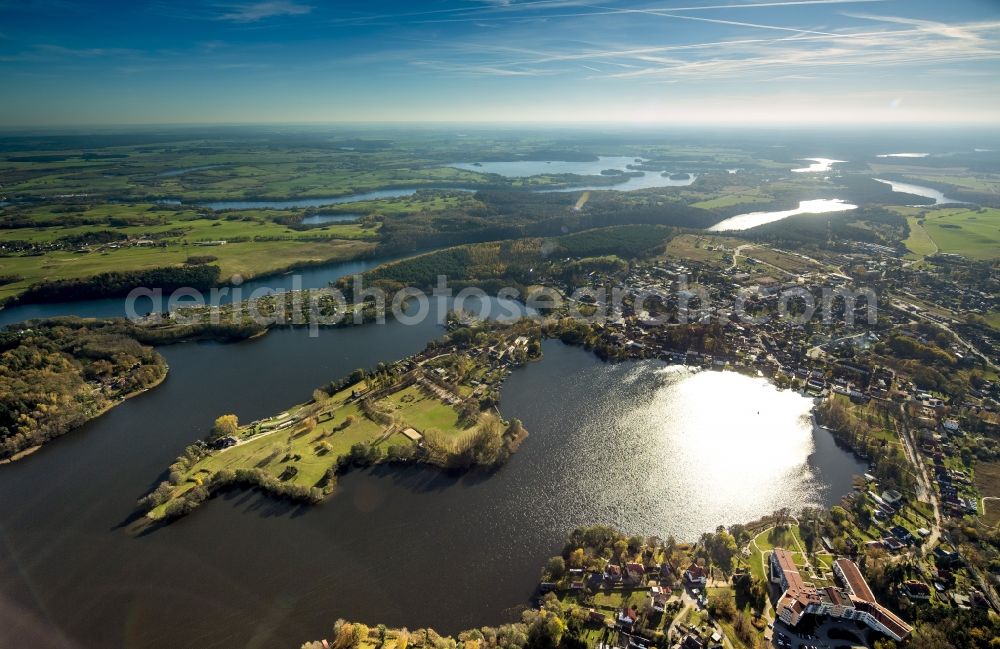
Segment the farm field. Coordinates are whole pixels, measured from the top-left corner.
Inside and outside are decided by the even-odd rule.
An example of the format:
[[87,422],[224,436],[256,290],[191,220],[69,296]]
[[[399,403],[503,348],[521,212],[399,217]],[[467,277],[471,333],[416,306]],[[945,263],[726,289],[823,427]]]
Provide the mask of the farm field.
[[990,260],[1000,258],[1000,209],[992,208],[974,209],[959,207],[931,209],[908,207],[893,207],[892,209],[905,217],[910,225],[910,234],[904,243],[914,255],[925,256],[933,253],[936,246],[937,252],[958,254],[976,260]]
[[297,264],[314,263],[352,259],[373,249],[374,243],[339,239],[324,241],[291,240],[236,242],[218,246],[197,246],[189,244],[173,244],[164,248],[140,246],[81,254],[59,250],[42,256],[20,256],[0,257],[0,275],[12,275],[20,278],[15,282],[0,286],[0,300],[16,296],[33,284],[41,281],[87,277],[111,271],[133,271],[181,265],[191,256],[209,255],[218,258],[211,263],[219,265],[224,281],[237,274],[245,278],[276,272]]
[[913,216],[906,217],[909,228],[909,234],[904,244],[914,258],[922,258],[936,253],[938,248],[934,241],[920,223],[918,218]]
[[985,209],[981,211],[957,208],[948,210],[938,210],[929,213],[923,227],[942,252],[957,253],[972,259],[989,260],[1000,257],[1000,209]]

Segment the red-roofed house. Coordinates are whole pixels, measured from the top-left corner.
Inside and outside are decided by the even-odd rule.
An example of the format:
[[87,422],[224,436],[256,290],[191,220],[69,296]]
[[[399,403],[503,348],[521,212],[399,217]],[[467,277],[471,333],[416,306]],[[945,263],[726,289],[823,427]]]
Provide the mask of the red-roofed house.
[[903,620],[877,602],[873,593],[855,563],[847,559],[838,559],[834,564],[833,569],[844,588],[827,587],[818,588],[804,581],[800,575],[791,552],[777,547],[770,556],[771,579],[785,590],[776,607],[779,618],[790,626],[795,627],[805,614],[862,622],[873,629],[899,642],[909,636],[911,629]]

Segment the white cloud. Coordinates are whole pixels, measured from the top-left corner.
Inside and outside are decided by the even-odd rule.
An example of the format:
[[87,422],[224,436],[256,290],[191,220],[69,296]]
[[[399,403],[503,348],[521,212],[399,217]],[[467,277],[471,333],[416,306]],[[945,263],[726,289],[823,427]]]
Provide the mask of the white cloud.
[[236,5],[227,5],[223,7],[226,12],[218,16],[218,20],[240,23],[256,22],[268,18],[279,16],[293,16],[309,14],[314,8],[310,5],[302,4],[289,0],[269,0],[267,1]]

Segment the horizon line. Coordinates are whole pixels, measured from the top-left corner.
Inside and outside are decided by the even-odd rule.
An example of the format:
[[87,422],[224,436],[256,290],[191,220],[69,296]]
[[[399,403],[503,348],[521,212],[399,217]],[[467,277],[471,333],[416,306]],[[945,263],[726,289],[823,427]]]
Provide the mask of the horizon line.
[[22,134],[27,132],[84,129],[198,128],[225,127],[306,127],[310,126],[343,127],[373,126],[388,127],[489,127],[573,129],[594,127],[635,128],[667,128],[673,130],[685,130],[708,127],[716,128],[782,130],[793,128],[819,128],[824,130],[848,128],[912,128],[917,127],[958,128],[983,127],[1000,129],[1000,120],[883,120],[855,121],[803,120],[799,121],[779,120],[738,121],[720,120],[685,121],[669,120],[582,120],[578,121],[556,120],[344,120],[300,120],[284,121],[272,120],[184,122],[94,122],[33,124],[0,126],[0,134]]

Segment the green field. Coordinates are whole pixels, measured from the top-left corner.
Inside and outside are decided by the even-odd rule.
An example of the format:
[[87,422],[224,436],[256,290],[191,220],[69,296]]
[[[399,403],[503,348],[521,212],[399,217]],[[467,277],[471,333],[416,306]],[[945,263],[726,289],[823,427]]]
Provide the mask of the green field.
[[918,218],[913,216],[906,217],[909,228],[909,234],[904,244],[913,256],[920,258],[938,253],[938,247],[920,223]]
[[[336,418],[318,425],[307,434],[301,434],[302,428],[296,426],[291,430],[261,435],[241,445],[210,455],[195,466],[186,477],[192,487],[199,476],[206,477],[220,470],[251,467],[263,468],[277,476],[288,466],[294,466],[299,470],[293,481],[306,486],[314,486],[331,465],[331,459],[347,453],[353,444],[373,440],[382,432],[382,428],[364,417],[355,406],[347,406],[338,411]],[[354,423],[342,430],[334,430],[349,416],[355,417]],[[285,460],[286,455],[292,456],[295,460]],[[187,490],[182,488],[178,495]]]
[[[411,426],[419,431],[436,430],[453,439],[459,439],[471,429],[459,423],[457,410],[432,396],[426,389],[414,385],[395,392],[378,401],[379,407],[392,414],[392,425],[376,423],[363,412],[357,401],[351,398],[353,390],[366,390],[365,384],[356,384],[328,398],[299,405],[270,419],[241,427],[237,437],[239,445],[210,453],[193,464],[181,476],[171,498],[179,498],[193,488],[209,481],[214,474],[222,470],[260,469],[290,485],[309,487],[322,487],[328,470],[357,443],[374,444],[384,451],[393,446],[409,446],[414,443],[398,431]],[[150,512],[152,518],[163,516],[167,502]]]
[[925,256],[937,252],[958,254],[974,260],[991,260],[1000,258],[1000,209],[992,208],[972,209],[959,207],[932,209],[908,207],[891,208],[906,217],[910,227],[910,234],[904,243],[914,255]]
[[190,244],[174,244],[165,248],[149,247],[133,247],[81,254],[63,251],[52,252],[43,256],[22,256],[0,257],[0,275],[19,275],[21,280],[0,287],[0,299],[16,296],[33,284],[45,280],[66,279],[90,276],[110,271],[143,270],[181,264],[191,255],[209,255],[219,258],[213,262],[221,268],[221,278],[227,279],[236,274],[249,277],[278,271],[297,264],[351,259],[374,248],[374,243],[334,239],[327,241],[303,241],[291,239],[282,241],[228,243],[222,246],[198,246]]
[[386,397],[382,402],[389,407],[394,417],[419,431],[432,430],[437,430],[454,437],[458,437],[465,433],[467,428],[460,423],[458,413],[454,408],[443,407],[441,402],[429,394],[426,390],[414,385]]
[[737,205],[751,205],[757,203],[767,203],[772,201],[773,197],[762,195],[759,190],[753,189],[730,193],[711,199],[692,203],[692,207],[707,209],[713,209],[729,207]]
[[938,175],[922,173],[920,174],[910,174],[913,178],[930,182],[947,184],[975,191],[987,193],[996,193],[1000,192],[1000,180],[996,176],[992,176],[981,175],[977,176],[965,170],[961,172],[951,175]]
[[[84,160],[72,159],[55,162],[17,162],[0,160],[0,172],[9,178],[4,189],[11,194],[50,198],[67,195],[109,195],[139,198],[166,196],[182,198],[185,202],[249,198],[266,199],[337,196],[386,188],[430,186],[438,184],[473,185],[488,182],[483,174],[428,163],[424,159],[395,152],[390,156],[378,156],[361,165],[356,154],[288,150],[276,151],[251,145],[208,155],[192,155],[184,153],[192,143],[175,143],[176,153],[150,152],[134,147],[108,147],[106,151],[125,156],[119,159]],[[200,168],[180,175],[165,175],[184,168]]]
[[[0,246],[9,249],[0,256],[0,276],[17,276],[17,280],[0,286],[0,300],[16,296],[35,283],[47,280],[82,278],[110,271],[136,271],[185,263],[189,256],[213,256],[224,280],[238,273],[246,278],[282,270],[299,264],[345,260],[372,252],[382,240],[382,224],[385,219],[438,213],[448,210],[472,211],[485,208],[471,193],[435,192],[315,209],[260,209],[217,212],[195,207],[182,207],[148,203],[38,204],[0,209]],[[305,216],[316,212],[361,214],[357,222],[332,223],[307,227],[298,224]],[[203,245],[224,240],[226,245]]]
[[133,238],[149,238],[156,241],[179,242],[191,242],[242,239],[281,238],[306,240],[323,238],[338,239],[373,239],[378,237],[378,227],[367,227],[359,223],[336,223],[303,230],[295,230],[270,220],[260,220],[249,217],[234,219],[200,218],[165,220],[156,224],[119,226],[99,225],[78,225],[68,226],[50,225],[45,221],[43,226],[0,230],[0,243],[11,241],[29,241],[33,243],[47,243],[66,237],[74,237],[101,232],[109,231]]
[[955,207],[955,209],[939,210],[928,213],[924,228],[942,252],[957,253],[972,259],[989,260],[1000,258],[1000,210],[996,209],[970,210]]

